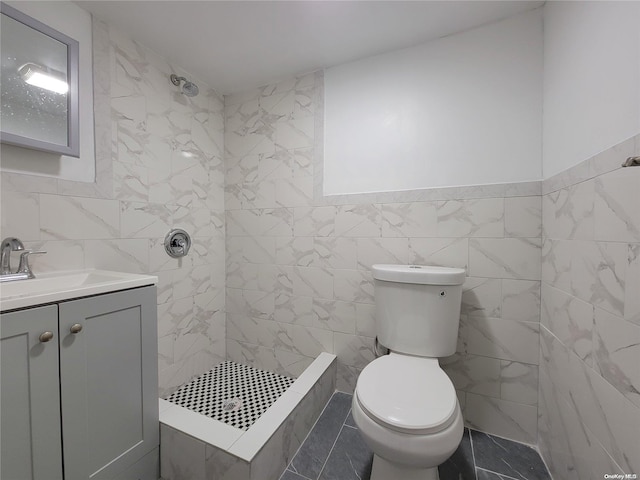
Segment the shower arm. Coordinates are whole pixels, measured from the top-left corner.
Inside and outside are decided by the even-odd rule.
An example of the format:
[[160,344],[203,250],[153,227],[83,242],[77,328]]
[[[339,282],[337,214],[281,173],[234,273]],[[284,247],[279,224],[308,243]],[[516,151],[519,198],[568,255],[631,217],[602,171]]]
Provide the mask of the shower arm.
[[187,80],[185,77],[181,77],[175,74],[171,74],[170,77],[171,82],[176,86],[180,86],[180,83],[183,81],[187,82]]

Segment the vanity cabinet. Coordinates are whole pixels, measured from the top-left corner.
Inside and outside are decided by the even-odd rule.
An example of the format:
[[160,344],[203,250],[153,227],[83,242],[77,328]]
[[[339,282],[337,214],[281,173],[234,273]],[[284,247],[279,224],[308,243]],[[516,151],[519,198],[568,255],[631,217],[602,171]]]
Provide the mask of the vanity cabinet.
[[[5,480],[43,479],[50,480],[63,480],[62,465],[59,373],[59,352],[57,343],[58,319],[58,309],[56,304],[3,314],[0,319],[0,479]],[[41,341],[39,337],[48,338],[47,331],[54,337],[48,341]]]
[[[96,479],[156,480],[158,476],[158,455],[159,435],[157,389],[157,330],[156,291],[154,286],[133,289],[61,302],[51,305],[3,313],[1,317],[1,430],[2,458],[0,475],[3,480],[77,480]],[[51,332],[53,338],[45,342],[45,332]]]

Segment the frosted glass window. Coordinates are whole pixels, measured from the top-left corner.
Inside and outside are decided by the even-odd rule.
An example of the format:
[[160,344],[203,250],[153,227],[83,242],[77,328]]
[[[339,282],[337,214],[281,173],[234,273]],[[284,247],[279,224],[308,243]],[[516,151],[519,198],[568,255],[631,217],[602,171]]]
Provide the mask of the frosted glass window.
[[0,77],[1,87],[1,122],[3,142],[24,147],[78,156],[77,121],[77,80],[78,48],[77,42],[3,3],[0,28],[1,70]]

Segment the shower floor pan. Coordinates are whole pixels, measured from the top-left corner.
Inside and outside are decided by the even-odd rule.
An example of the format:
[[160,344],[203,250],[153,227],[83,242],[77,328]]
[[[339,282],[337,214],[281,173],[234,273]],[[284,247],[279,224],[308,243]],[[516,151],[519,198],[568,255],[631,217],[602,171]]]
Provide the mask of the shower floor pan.
[[225,362],[191,382],[182,386],[166,400],[160,399],[161,447],[161,475],[163,480],[277,480],[308,433],[335,389],[336,367],[335,355],[322,352],[296,380],[232,362]]
[[166,399],[170,402],[245,431],[281,396],[294,381],[294,379],[227,360],[219,364],[207,373],[184,385]]

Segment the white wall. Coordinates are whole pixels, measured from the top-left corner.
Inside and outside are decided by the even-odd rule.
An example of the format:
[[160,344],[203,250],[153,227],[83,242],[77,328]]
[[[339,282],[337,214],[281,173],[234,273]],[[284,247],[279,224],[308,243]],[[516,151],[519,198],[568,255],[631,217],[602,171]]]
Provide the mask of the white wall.
[[640,2],[547,2],[544,8],[544,63],[543,176],[548,178],[640,132]]
[[434,187],[487,184],[539,180],[541,175],[542,63],[542,11],[538,9],[500,22],[424,44],[327,69],[325,73],[325,92],[324,195],[333,194],[407,190]]
[[94,182],[95,178],[94,119],[93,110],[92,41],[91,14],[69,1],[15,2],[6,2],[26,14],[79,41],[79,70],[80,140],[80,158],[75,158],[2,144],[0,152],[2,159],[1,169],[8,172],[21,173],[85,182]]

